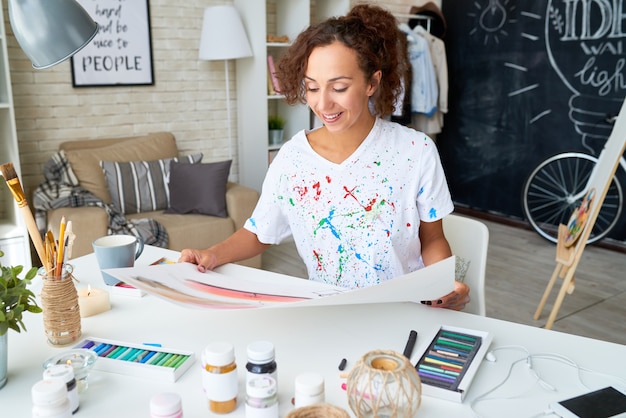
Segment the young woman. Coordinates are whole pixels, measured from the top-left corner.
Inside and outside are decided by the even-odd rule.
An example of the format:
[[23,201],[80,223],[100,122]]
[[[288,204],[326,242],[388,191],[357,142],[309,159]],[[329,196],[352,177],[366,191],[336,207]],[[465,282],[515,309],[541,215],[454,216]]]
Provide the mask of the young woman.
[[[453,211],[453,205],[434,142],[424,134],[381,118],[391,113],[401,88],[400,77],[407,64],[395,18],[381,7],[370,5],[356,5],[346,16],[330,19],[303,31],[279,63],[277,74],[282,93],[289,103],[305,102],[324,125],[312,131],[301,131],[283,146],[269,168],[258,204],[245,226],[223,242],[204,250],[184,249],[179,261],[194,262],[202,272],[226,263],[249,258],[292,235],[311,279],[350,288],[357,288],[377,284],[449,257],[452,253],[442,230],[442,218]],[[455,291],[436,300],[421,302],[438,307],[462,309],[469,300],[469,287],[456,281]]]

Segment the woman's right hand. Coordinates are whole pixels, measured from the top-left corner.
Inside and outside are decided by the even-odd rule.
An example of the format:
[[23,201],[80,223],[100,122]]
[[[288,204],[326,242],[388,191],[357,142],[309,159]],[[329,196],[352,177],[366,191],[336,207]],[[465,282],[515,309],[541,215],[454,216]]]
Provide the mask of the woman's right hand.
[[180,257],[177,262],[189,262],[197,265],[197,270],[204,273],[208,270],[213,270],[217,265],[217,257],[215,253],[209,249],[200,250],[196,249],[183,249]]

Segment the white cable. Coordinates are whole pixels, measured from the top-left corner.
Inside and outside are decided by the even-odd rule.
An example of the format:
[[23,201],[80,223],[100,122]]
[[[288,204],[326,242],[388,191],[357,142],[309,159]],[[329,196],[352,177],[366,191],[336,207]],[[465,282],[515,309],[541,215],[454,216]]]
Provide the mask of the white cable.
[[549,416],[556,416],[552,410],[551,409],[547,409],[539,413],[527,418],[537,418]]
[[487,398],[485,400],[485,397],[492,393],[506,383],[509,378],[510,378],[512,371],[516,364],[526,361],[527,356],[523,358],[519,359],[510,364],[508,371],[505,377],[498,383],[493,387],[474,399],[470,402],[469,406],[475,417],[481,417],[474,408],[474,404],[480,401],[488,400],[507,399],[511,399],[519,396],[531,389],[535,382],[528,388],[518,394],[509,397]]
[[[581,372],[586,372],[614,379],[626,385],[626,380],[616,376],[598,372],[581,366],[571,359],[563,355],[556,353],[545,353],[531,354],[526,347],[517,345],[495,347],[489,352],[492,362],[496,360],[493,352],[506,349],[513,349],[523,351],[526,356],[512,362],[505,377],[493,387],[470,401],[469,405],[470,409],[476,418],[481,417],[474,408],[475,404],[481,401],[492,400],[501,400],[512,399],[521,396],[528,391],[538,382],[545,389],[556,392],[556,388],[541,378],[539,374],[533,367],[532,358],[557,361],[576,369],[579,383],[588,390],[591,390],[583,380]],[[514,367],[520,362],[526,362],[531,374],[535,379],[532,385],[518,394],[513,396],[503,397],[485,398],[489,395],[505,384],[511,376]],[[553,411],[547,409],[531,418],[536,418],[553,415]]]
[[613,375],[596,371],[591,369],[580,366],[576,362],[565,356],[557,353],[538,353],[531,356],[535,358],[540,358],[550,360],[558,361],[565,364],[577,369],[577,373],[579,381],[586,389],[591,390],[584,382],[582,378],[581,372],[586,372],[591,374],[595,374],[601,376],[612,379],[626,385],[626,379]]

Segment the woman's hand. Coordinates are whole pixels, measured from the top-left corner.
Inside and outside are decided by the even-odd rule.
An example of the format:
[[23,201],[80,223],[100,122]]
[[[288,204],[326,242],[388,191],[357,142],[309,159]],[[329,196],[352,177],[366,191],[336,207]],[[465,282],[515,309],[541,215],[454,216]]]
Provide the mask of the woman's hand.
[[217,257],[214,252],[209,249],[200,250],[196,249],[183,249],[180,257],[177,262],[189,262],[197,265],[198,271],[203,272],[214,269],[217,265]]
[[464,283],[455,280],[454,290],[447,295],[437,300],[429,301],[423,301],[420,303],[439,308],[444,308],[456,310],[460,310],[464,309],[466,305],[470,300],[469,294],[470,290],[469,286]]

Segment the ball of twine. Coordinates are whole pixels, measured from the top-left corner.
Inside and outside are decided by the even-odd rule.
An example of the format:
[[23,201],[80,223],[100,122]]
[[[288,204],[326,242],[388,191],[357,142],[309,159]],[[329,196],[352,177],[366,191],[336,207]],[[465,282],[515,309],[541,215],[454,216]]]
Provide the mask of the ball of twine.
[[295,409],[288,413],[287,418],[349,418],[348,413],[343,409],[330,404],[321,403],[323,404],[316,404],[302,407]]
[[405,356],[391,350],[375,350],[365,354],[355,365],[348,375],[347,382],[347,394],[350,407],[357,417],[369,417],[384,416],[392,418],[414,417],[421,402],[421,381],[415,368]]
[[65,271],[61,277],[48,275],[42,275],[43,287],[41,293],[41,301],[43,313],[44,330],[49,342],[54,345],[66,345],[78,340],[81,334],[81,322],[79,305],[77,292],[73,282],[74,279],[70,271]]

